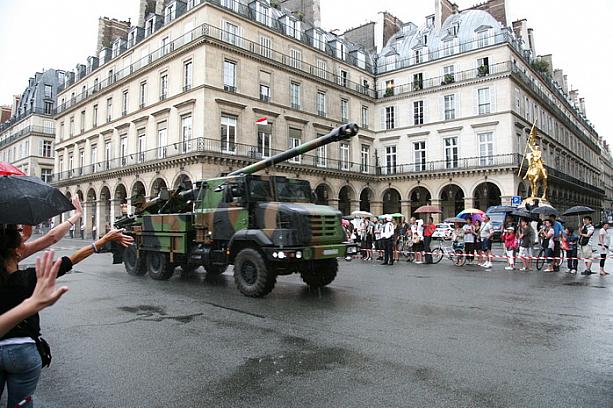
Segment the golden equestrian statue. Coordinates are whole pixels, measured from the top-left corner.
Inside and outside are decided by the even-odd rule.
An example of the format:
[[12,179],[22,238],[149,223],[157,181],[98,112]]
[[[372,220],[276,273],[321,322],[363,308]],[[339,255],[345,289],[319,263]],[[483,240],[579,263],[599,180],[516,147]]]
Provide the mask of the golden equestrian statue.
[[[544,164],[541,151],[537,143],[537,133],[535,123],[531,130],[524,155],[528,162],[528,168],[523,180],[529,179],[531,187],[531,192],[530,199],[535,199],[538,193],[538,189],[539,183],[542,183],[543,187],[542,201],[547,201],[548,179],[548,174]],[[519,174],[517,175],[521,176],[522,167],[520,166]]]

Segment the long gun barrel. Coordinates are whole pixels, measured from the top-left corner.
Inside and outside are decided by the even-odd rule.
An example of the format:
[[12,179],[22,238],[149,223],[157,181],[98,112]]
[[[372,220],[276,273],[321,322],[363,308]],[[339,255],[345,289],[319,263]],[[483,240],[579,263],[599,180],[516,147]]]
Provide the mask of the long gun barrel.
[[268,158],[260,161],[248,166],[230,173],[229,176],[244,175],[253,174],[259,171],[272,166],[276,164],[290,159],[316,149],[321,146],[334,142],[346,140],[357,135],[359,128],[356,123],[351,123],[336,128],[329,133],[316,139]]

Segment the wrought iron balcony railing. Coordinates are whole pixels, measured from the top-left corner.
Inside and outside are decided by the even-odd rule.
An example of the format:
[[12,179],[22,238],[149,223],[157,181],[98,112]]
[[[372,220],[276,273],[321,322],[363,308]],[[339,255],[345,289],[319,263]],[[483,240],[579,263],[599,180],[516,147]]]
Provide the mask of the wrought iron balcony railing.
[[496,167],[518,167],[522,159],[519,154],[512,154],[492,155],[488,156],[461,158],[447,160],[427,161],[406,164],[384,165],[377,169],[377,175],[386,176],[405,175],[409,174],[436,173],[477,169],[482,169]]
[[293,66],[291,57],[237,35],[208,24],[203,24],[172,42],[158,49],[127,67],[118,71],[90,88],[70,98],[58,106],[55,113],[59,114],[87,99],[93,95],[123,79],[133,75],[162,58],[204,38],[220,41],[237,48],[284,65],[289,68],[309,74],[331,84],[340,85],[369,97],[375,97],[375,92],[362,84],[354,82],[332,72],[326,71],[323,77],[315,74],[322,73],[322,69],[302,61],[299,66]]
[[19,140],[33,133],[44,134],[53,136],[55,133],[54,127],[46,127],[40,126],[30,125],[11,134],[7,137],[0,140],[0,147],[6,146]]
[[6,121],[0,124],[0,133],[9,128],[18,122],[33,114],[37,114],[50,117],[53,116],[53,112],[50,112],[43,108],[36,108],[32,109],[29,109],[19,114],[13,116]]

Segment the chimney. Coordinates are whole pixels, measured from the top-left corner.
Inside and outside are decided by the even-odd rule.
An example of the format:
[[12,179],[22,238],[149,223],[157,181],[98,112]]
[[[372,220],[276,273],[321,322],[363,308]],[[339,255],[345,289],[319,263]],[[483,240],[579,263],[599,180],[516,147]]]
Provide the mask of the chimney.
[[568,94],[568,80],[567,75],[563,75],[563,82],[562,86],[565,93]]
[[402,29],[403,24],[401,20],[386,11],[387,12],[383,12],[383,46],[385,46],[391,37],[395,34]]
[[569,96],[572,102],[573,102],[577,107],[579,103],[578,98],[578,93],[579,93],[578,89],[571,89],[569,93]]
[[583,114],[584,116],[588,116],[586,115],[585,102],[585,98],[581,97],[580,99],[579,97],[579,106],[580,110]]
[[116,19],[111,19],[107,17],[100,17],[99,20],[98,35],[96,49],[96,55],[104,48],[111,48],[116,38],[126,38],[131,25],[129,21],[120,21]]
[[301,16],[301,20],[306,22],[316,27],[320,27],[321,25],[320,0],[285,0],[281,2],[282,6],[288,9],[293,12],[295,16]]
[[534,31],[532,28],[528,28],[528,41],[529,47],[532,51],[534,56],[536,53],[536,51],[534,37]]
[[559,84],[562,89],[563,87],[563,70],[561,69],[555,69],[553,72],[553,77],[555,81]]

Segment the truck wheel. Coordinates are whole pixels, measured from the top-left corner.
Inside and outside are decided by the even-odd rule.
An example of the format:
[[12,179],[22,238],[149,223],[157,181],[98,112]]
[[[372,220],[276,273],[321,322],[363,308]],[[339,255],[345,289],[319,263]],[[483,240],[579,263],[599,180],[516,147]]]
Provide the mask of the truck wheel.
[[331,283],[336,277],[338,269],[338,263],[337,259],[325,259],[327,260],[313,261],[310,270],[301,272],[301,276],[304,282],[312,288],[318,288],[323,287]]
[[146,257],[147,261],[147,265],[148,273],[151,278],[155,280],[168,280],[173,275],[174,269],[169,260],[169,256],[167,254],[159,252],[148,252]]
[[136,245],[131,245],[124,250],[123,259],[124,257],[124,265],[127,272],[131,275],[138,276],[143,276],[146,272],[144,256],[143,257],[144,253],[141,252],[141,256],[137,256]]
[[238,253],[234,263],[234,280],[240,292],[246,296],[253,297],[263,297],[272,291],[276,282],[276,274],[269,268],[260,252],[251,248],[245,248]]
[[228,266],[209,265],[204,267],[206,272],[207,277],[212,277],[217,276],[222,274],[226,271],[227,267]]

